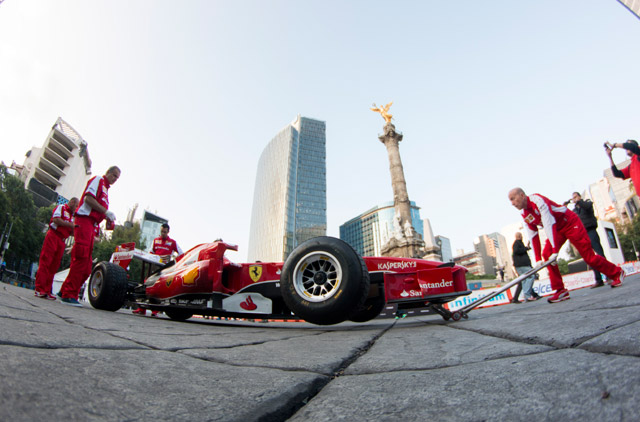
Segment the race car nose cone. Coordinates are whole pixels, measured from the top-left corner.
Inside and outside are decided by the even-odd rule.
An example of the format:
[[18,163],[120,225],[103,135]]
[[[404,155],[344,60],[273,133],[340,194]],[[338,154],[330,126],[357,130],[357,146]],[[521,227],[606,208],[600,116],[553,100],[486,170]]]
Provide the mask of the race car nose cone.
[[318,272],[314,275],[313,279],[315,284],[317,285],[321,285],[325,284],[327,280],[327,276],[326,273],[322,272]]

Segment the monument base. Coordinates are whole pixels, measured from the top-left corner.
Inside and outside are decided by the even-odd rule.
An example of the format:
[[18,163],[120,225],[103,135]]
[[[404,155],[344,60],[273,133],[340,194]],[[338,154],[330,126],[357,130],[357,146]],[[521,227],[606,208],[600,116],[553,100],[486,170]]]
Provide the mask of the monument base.
[[422,258],[425,253],[424,247],[426,245],[422,239],[410,238],[409,239],[405,238],[402,239],[392,238],[381,248],[381,255],[387,257],[412,258]]

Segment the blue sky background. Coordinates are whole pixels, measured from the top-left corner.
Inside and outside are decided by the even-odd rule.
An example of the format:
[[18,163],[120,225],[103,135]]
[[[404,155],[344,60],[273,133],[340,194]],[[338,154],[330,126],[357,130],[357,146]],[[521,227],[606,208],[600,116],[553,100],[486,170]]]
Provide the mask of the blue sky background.
[[[327,167],[328,235],[339,236],[339,225],[375,205],[393,199],[385,147],[376,139],[385,121],[368,107],[393,101],[394,124],[405,136],[400,146],[410,198],[421,207],[422,218],[429,218],[435,233],[451,238],[454,249],[472,250],[474,237],[496,231],[520,219],[507,200],[507,190],[517,185],[561,201],[599,179],[608,164],[601,143],[639,137],[640,20],[615,0],[463,1],[181,1],[5,0],[0,6],[0,160],[21,163],[31,146],[41,146],[58,115],[67,121],[88,141],[95,174],[102,174],[109,165],[118,164],[124,172],[110,194],[112,208],[121,222],[135,202],[171,220],[172,234],[184,249],[219,237],[240,245],[239,262],[246,257],[257,158],[269,140],[298,114],[327,122]],[[617,150],[613,158],[622,162],[625,153]]]

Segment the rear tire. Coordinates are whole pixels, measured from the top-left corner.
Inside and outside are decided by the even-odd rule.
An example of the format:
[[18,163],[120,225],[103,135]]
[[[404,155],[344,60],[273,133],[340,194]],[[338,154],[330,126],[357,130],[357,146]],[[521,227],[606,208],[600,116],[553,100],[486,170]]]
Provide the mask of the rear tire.
[[350,321],[360,323],[369,321],[375,318],[381,314],[384,309],[386,302],[384,296],[376,296],[378,297],[367,298],[362,308],[357,311],[352,315],[349,318]]
[[89,301],[94,308],[109,311],[117,311],[124,305],[128,286],[126,271],[118,265],[107,262],[100,262],[95,266],[89,281],[88,290]]
[[281,280],[281,293],[288,308],[297,316],[308,322],[320,325],[328,325],[340,323],[348,319],[363,307],[369,291],[370,282],[369,275],[364,261],[349,244],[339,239],[328,237],[316,237],[301,244],[290,254],[283,267]]

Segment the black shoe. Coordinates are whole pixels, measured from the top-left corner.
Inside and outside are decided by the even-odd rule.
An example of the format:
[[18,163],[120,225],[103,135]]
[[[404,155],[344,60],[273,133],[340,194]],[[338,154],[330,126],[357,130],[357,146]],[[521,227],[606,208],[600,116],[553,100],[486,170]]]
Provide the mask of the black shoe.
[[601,281],[596,281],[596,283],[590,287],[591,289],[600,287],[604,286],[604,283]]
[[518,300],[513,299],[509,301],[511,302],[509,303],[516,304],[521,304],[522,302]]

